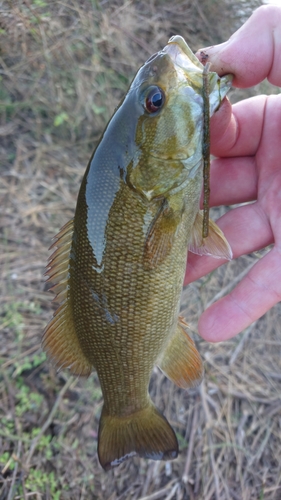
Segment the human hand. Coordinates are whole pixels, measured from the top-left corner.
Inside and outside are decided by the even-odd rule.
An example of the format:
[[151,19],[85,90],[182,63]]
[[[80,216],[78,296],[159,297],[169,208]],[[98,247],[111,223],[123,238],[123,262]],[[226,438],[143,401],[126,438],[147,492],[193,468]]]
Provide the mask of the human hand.
[[[211,193],[210,206],[228,205],[254,201],[254,203],[235,208],[219,219],[218,223],[230,244],[235,258],[273,244],[273,248],[251,268],[249,272],[230,293],[210,306],[201,316],[198,327],[200,335],[208,341],[221,341],[234,336],[260,317],[281,299],[281,94],[268,96],[262,95],[242,101],[232,107],[226,99],[211,121],[211,153],[217,157],[212,163],[210,181]],[[256,10],[247,22],[226,42],[203,50],[208,56],[212,71],[216,71],[220,76],[230,73],[234,75],[233,85],[242,88],[253,86],[266,78],[274,85],[281,85],[281,8],[273,6],[263,6]],[[185,284],[192,282],[220,266],[225,262],[211,257],[202,257],[189,253],[186,272]]]

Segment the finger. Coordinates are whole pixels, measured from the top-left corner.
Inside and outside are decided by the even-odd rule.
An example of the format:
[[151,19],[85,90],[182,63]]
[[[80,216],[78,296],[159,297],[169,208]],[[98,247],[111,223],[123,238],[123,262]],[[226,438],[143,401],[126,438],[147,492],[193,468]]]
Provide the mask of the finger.
[[233,290],[232,292],[209,307],[201,316],[198,327],[200,335],[206,340],[214,342],[225,340],[230,338],[237,334],[263,315],[272,307],[281,300],[281,277],[280,254],[274,247],[268,254],[255,264],[249,272]]
[[211,70],[216,72],[220,75],[224,75],[230,73],[234,75],[233,85],[240,88],[250,87],[260,82],[266,78],[274,85],[281,85],[281,75],[280,71],[281,61],[281,11],[280,7],[269,5],[258,8],[241,28],[231,36],[227,42],[198,51],[197,56],[200,60],[200,52],[204,52],[208,56],[208,60],[211,64]]
[[[268,97],[264,95],[260,95],[245,100],[233,105],[231,111],[226,103],[223,109],[214,114],[211,120],[211,154],[218,157],[245,156],[251,156],[255,155],[259,146],[263,131],[264,113],[267,101],[276,96],[272,96]],[[277,96],[278,98],[276,105],[281,109],[281,97]],[[220,122],[221,118],[223,123]]]
[[[241,203],[259,198],[263,206],[265,212],[269,215],[272,227],[279,228],[281,197],[280,143],[281,111],[281,95],[275,95],[265,98],[261,96],[257,99],[253,99],[248,102],[254,109],[253,116],[249,107],[248,115],[253,117],[253,126],[249,122],[245,135],[241,129],[235,148],[230,149],[234,154],[242,150],[246,155],[241,157],[221,158],[214,160],[212,164],[210,179],[211,195],[210,202],[211,206],[222,204],[228,204]],[[247,112],[244,118],[242,105],[248,103],[244,102],[233,108],[236,115],[237,123],[247,121]],[[256,136],[254,141],[258,142],[256,156],[247,156],[255,146],[248,147],[256,132]],[[259,115],[254,117],[257,109]],[[257,128],[262,131],[257,133]],[[259,117],[262,117],[262,125]],[[259,191],[257,185],[259,181]],[[281,243],[281,233],[279,239]]]
[[[225,205],[230,205],[252,201],[256,200],[257,196],[257,178],[255,157],[251,157],[217,159],[213,160],[211,165],[210,180],[210,207]],[[203,197],[202,195],[201,208],[203,205]]]
[[260,181],[260,187],[262,191],[267,190],[272,181],[273,175],[275,179],[278,174],[280,175],[280,165],[281,143],[280,139],[281,119],[281,94],[277,95],[272,95],[267,98],[265,102],[263,124],[263,129],[257,155],[257,165],[259,169]]
[[[217,221],[218,225],[222,230],[232,249],[234,258],[264,248],[274,242],[274,238],[270,224],[268,220],[258,203],[254,203],[233,209],[226,214]],[[189,252],[184,283],[185,285],[194,281],[214,270],[223,264],[227,261],[209,256],[198,256]]]
[[234,141],[236,136],[236,128],[237,126],[235,117],[232,112],[232,106],[230,102],[226,96],[222,102],[218,110],[214,114],[211,118],[210,123],[210,134],[211,152],[213,155],[212,149],[218,144],[224,135],[226,137],[230,136],[230,146],[232,147]]

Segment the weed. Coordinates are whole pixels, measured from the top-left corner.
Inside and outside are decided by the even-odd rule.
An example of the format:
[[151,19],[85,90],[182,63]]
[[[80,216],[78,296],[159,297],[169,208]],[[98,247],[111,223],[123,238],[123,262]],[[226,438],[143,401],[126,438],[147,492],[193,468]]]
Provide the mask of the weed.
[[25,486],[27,490],[33,491],[37,491],[46,494],[47,492],[52,500],[60,500],[61,491],[58,487],[54,472],[47,473],[42,471],[38,469],[30,469],[29,475],[25,482]]
[[61,125],[65,122],[69,120],[69,115],[67,113],[63,112],[57,115],[56,116],[54,120],[54,126],[57,127]]
[[0,464],[3,465],[7,466],[7,462],[10,470],[14,470],[15,465],[15,461],[12,457],[9,452],[5,452],[1,455],[0,456]]
[[12,330],[19,341],[23,339],[24,320],[23,316],[20,310],[23,304],[22,302],[14,302],[3,305],[0,311],[0,313],[3,319],[2,326],[3,328],[7,328]]
[[22,378],[18,376],[17,380],[16,385],[18,389],[16,397],[16,401],[17,401],[15,410],[16,416],[20,417],[30,411],[39,410],[41,406],[43,400],[43,396],[35,392],[30,392],[29,387],[24,384]]

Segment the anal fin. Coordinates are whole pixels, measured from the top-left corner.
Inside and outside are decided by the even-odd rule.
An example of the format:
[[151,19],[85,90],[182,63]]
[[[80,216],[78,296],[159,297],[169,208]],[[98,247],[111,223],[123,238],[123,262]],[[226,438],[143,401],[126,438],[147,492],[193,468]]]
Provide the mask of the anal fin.
[[192,387],[196,387],[202,380],[204,374],[204,370],[201,358],[193,341],[186,332],[184,328],[187,326],[180,317],[175,333],[166,348],[161,358],[160,362],[157,363],[159,367],[169,379],[171,379],[178,387],[185,389]]
[[43,348],[54,362],[55,366],[60,369],[65,368],[69,368],[72,374],[80,376],[88,376],[91,372],[93,368],[92,364],[88,361],[81,348],[75,328],[72,311],[69,290],[69,274],[70,254],[72,242],[74,224],[72,219],[63,227],[56,237],[54,242],[51,248],[56,247],[56,249],[50,257],[45,275],[49,275],[47,280],[53,283],[52,290],[57,294],[54,300],[60,304],[46,328],[43,335],[42,346]]

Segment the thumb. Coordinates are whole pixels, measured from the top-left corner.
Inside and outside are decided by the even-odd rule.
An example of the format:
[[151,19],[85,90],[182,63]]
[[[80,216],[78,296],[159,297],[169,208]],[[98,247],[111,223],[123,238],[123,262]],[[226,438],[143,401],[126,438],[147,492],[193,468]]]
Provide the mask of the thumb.
[[234,74],[233,85],[242,88],[250,87],[257,84],[266,78],[274,85],[281,85],[281,74],[280,70],[281,60],[280,56],[281,48],[281,8],[273,5],[268,5],[259,7],[239,30],[232,35],[228,41],[218,45],[199,50],[196,55],[203,64],[206,59],[211,63],[211,71],[215,71],[220,75],[224,75],[229,73]]

